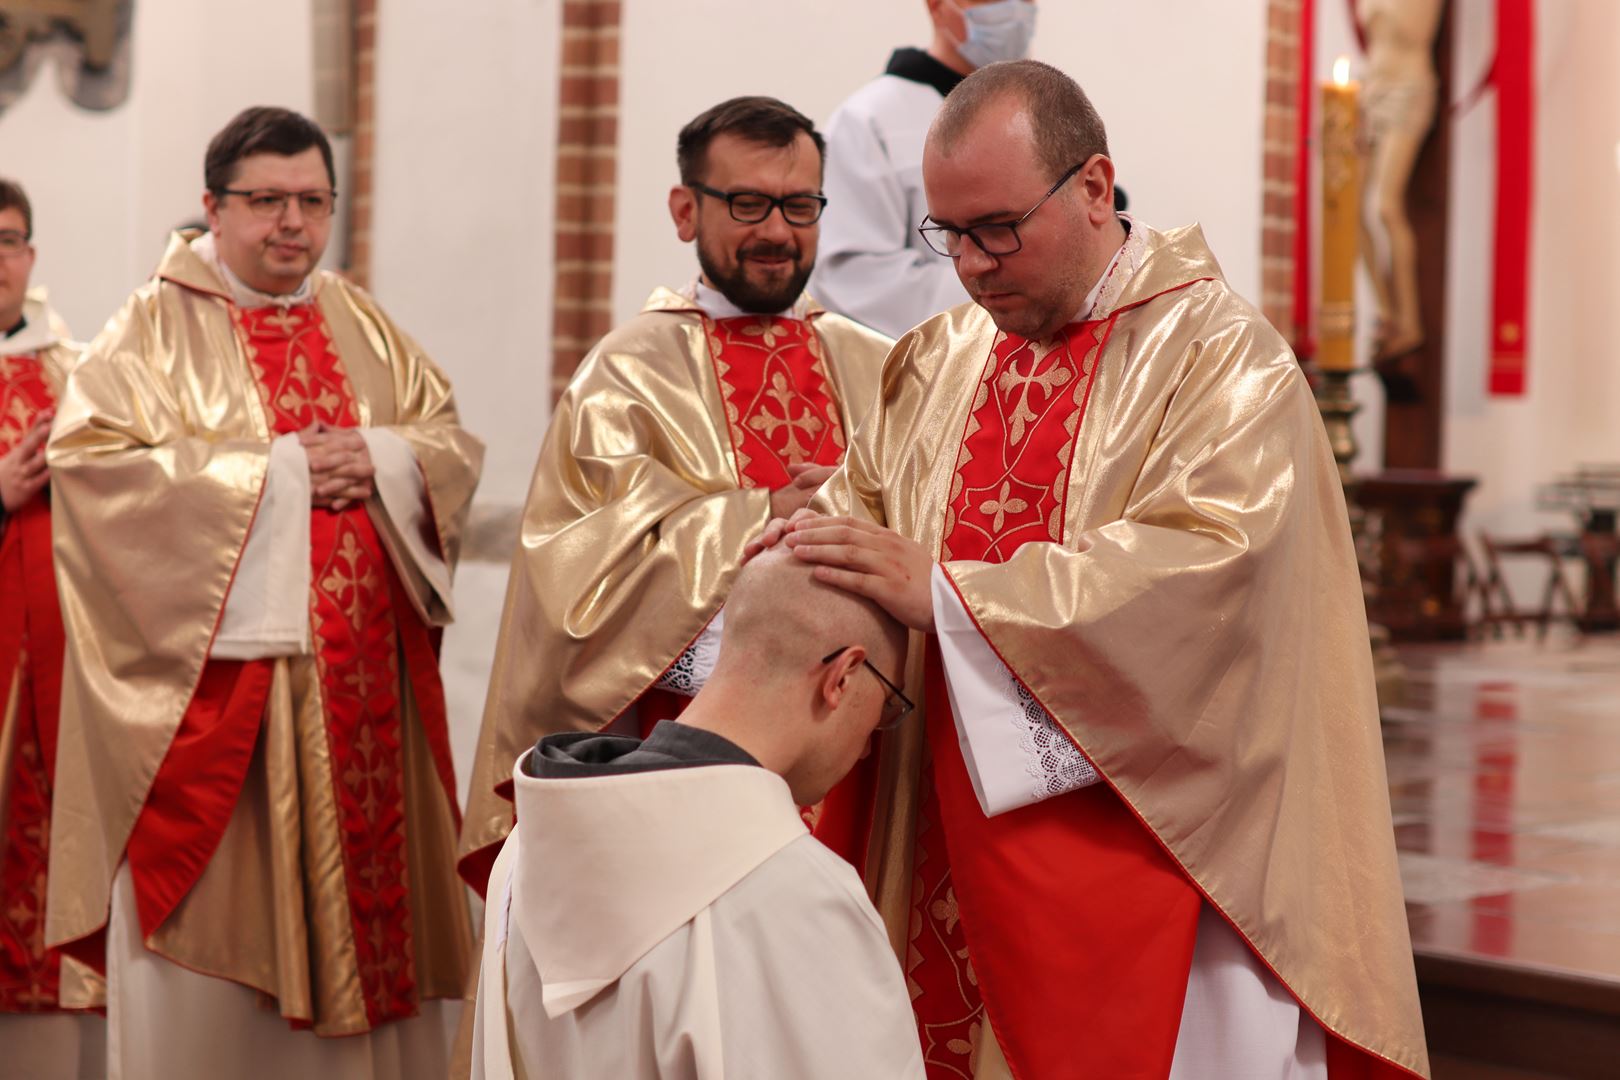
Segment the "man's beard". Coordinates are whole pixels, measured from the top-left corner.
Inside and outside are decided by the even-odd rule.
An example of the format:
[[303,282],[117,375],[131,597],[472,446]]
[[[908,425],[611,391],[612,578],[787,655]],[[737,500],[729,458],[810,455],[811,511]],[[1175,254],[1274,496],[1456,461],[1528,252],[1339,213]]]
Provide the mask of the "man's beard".
[[[753,314],[775,314],[791,307],[802,293],[813,269],[813,262],[805,263],[798,262],[799,252],[796,246],[756,243],[739,250],[734,268],[728,273],[721,271],[700,242],[698,246],[698,260],[705,276],[711,284],[739,309]],[[760,286],[749,280],[746,271],[746,259],[751,256],[784,257],[794,260],[791,274],[778,286]]]

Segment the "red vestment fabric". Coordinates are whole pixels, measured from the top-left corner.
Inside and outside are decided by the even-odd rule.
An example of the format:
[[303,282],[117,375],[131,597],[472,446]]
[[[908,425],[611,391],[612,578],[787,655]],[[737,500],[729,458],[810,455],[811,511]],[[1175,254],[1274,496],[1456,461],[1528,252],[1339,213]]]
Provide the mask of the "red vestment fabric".
[[[438,778],[452,808],[456,803],[445,708],[434,637],[411,605],[364,505],[352,505],[340,511],[316,509],[311,512],[311,624],[362,994],[372,1026],[417,1014],[406,829],[400,663],[406,664],[406,675]],[[127,847],[144,934],[151,934],[195,884],[224,833],[245,778],[268,699],[273,661],[209,661]],[[356,427],[360,421],[353,390],[316,305],[233,311],[274,433],[294,434],[317,420],[334,427]]]
[[[0,791],[7,794],[0,811],[0,1012],[43,1012],[58,1008],[60,954],[43,946],[50,820],[64,646],[64,636],[53,570],[48,489],[8,515],[0,541],[0,711],[15,694],[14,730],[5,734],[9,745],[9,776],[0,777]],[[54,406],[54,398],[37,355],[0,356],[0,456],[10,451],[31,429],[37,417]],[[6,760],[5,746],[0,746],[0,763]]]
[[[1204,896],[1151,830],[1106,782],[986,818],[966,771],[936,639],[931,638],[925,664],[933,782],[920,807],[911,931],[907,966],[930,1080],[972,1076],[970,1055],[985,1015],[1017,1080],[1075,1076],[1167,1077],[1175,1051]],[[1105,320],[1070,325],[1054,346],[999,334],[981,380],[983,403],[968,417],[939,557],[1002,563],[1024,542],[1063,542],[1068,478],[1095,371],[1120,312]],[[1407,1076],[1405,1071],[1328,1034],[1327,1059],[1332,1080]]]
[[1495,234],[1492,295],[1492,345],[1489,372],[1489,391],[1496,396],[1523,396],[1527,383],[1528,301],[1534,161],[1534,24],[1532,0],[1497,0],[1497,53],[1490,78],[1496,89],[1497,120]]
[[[1018,1077],[1066,1076],[1163,1077],[1170,1068],[1196,935],[1200,898],[1179,868],[1110,788],[1099,785],[988,818],[979,804],[963,761],[937,647],[931,642],[926,664],[933,789],[923,808],[919,837],[910,977],[919,993],[915,1002],[931,1077],[962,1076],[982,1018],[969,1011],[981,1001],[1010,1067]],[[1113,322],[1073,323],[1053,344],[1041,345],[1009,334],[998,337],[982,379],[983,404],[973,412],[962,443],[942,547],[942,558],[1003,562],[1024,543],[1062,542],[1071,459],[1085,415],[1093,374]]]

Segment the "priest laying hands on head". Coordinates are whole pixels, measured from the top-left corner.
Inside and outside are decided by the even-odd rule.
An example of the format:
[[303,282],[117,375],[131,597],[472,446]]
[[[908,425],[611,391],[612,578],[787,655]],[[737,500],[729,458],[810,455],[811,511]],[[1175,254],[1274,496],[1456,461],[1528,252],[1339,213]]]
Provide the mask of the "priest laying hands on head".
[[1047,1077],[1086,1075],[1311,1080],[1428,1075],[1426,1051],[1395,848],[1361,585],[1340,479],[1311,391],[1285,341],[1227,282],[1197,226],[1161,231],[1116,213],[1106,128],[1084,91],[1061,71],[1031,60],[985,65],[952,89],[933,122],[921,160],[928,215],[918,231],[974,299],[905,333],[884,365],[882,394],[809,509],[773,523],[745,552],[781,543],[826,582],[877,603],[916,632],[909,676],[923,706],[864,766],[880,779],[870,806],[867,885],[895,940],[905,942],[906,973],[931,1075]]
[[907,644],[903,627],[875,604],[814,580],[812,569],[783,551],[754,558],[729,594],[718,666],[679,721],[661,721],[646,740],[580,731],[547,736],[517,761],[513,776],[519,818],[492,872],[471,1076],[666,1077],[919,1078],[924,1075],[908,994],[885,930],[852,867],[808,833],[797,807],[815,804],[866,754],[873,731],[896,725],[912,707],[897,687]]

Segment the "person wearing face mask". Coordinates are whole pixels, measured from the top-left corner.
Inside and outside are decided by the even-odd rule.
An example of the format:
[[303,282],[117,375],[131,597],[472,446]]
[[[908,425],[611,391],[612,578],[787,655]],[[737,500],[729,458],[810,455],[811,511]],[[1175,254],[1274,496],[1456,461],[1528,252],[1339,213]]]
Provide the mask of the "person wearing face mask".
[[474,956],[470,912],[454,868],[457,799],[437,653],[438,628],[450,622],[451,576],[482,459],[482,444],[460,426],[448,379],[361,289],[317,266],[331,233],[336,187],[330,143],[316,123],[285,108],[255,107],[238,114],[210,141],[202,165],[208,232],[175,234],[155,273],[107,323],[67,379],[48,445],[57,575],[67,636],[48,887],[46,941],[108,973],[109,1072],[126,1080],[287,1077],[444,1077],[449,1057],[444,998],[459,1003]]
[[953,272],[930,252],[915,230],[927,211],[921,168],[925,135],[945,96],[972,71],[993,62],[1023,58],[1028,52],[1037,19],[1033,0],[926,0],[933,35],[928,48],[895,49],[882,76],[858,90],[833,113],[827,125],[828,160],[825,186],[830,201],[822,232],[822,257],[811,283],[811,292],[831,309],[896,338],[930,316],[969,299]]
[[[586,357],[556,406],[531,485],[511,575],[473,772],[461,844],[463,876],[481,892],[498,846],[512,825],[512,762],[546,732],[600,729],[617,719],[635,735],[678,710],[669,696],[694,690],[719,643],[719,611],[741,560],[743,545],[773,517],[803,507],[834,468],[874,399],[889,339],[818,307],[803,292],[816,258],[822,207],[822,139],[809,119],[776,98],[744,96],[717,104],[685,125],[677,140],[678,182],[667,200],[679,240],[695,244],[698,276],[681,289],[658,288],[637,316],[602,339]],[[864,846],[864,827],[843,787],[815,813],[816,836],[847,857]]]

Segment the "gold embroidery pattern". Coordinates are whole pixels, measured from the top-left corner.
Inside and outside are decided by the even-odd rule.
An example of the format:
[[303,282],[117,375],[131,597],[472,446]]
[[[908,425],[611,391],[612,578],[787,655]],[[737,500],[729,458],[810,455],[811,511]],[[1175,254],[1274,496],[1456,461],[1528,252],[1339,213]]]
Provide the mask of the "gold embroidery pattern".
[[[311,617],[323,705],[361,997],[371,1026],[418,1014],[406,839],[402,738],[400,645],[386,553],[363,505],[337,512],[319,511],[311,515]],[[355,427],[360,422],[353,388],[314,304],[281,310],[233,310],[248,349],[250,365],[273,429],[283,435],[319,421],[335,427]]]
[[1062,511],[1075,439],[1094,368],[1099,324],[1078,324],[1046,344],[999,333],[966,424],[946,515],[941,551],[944,558],[981,558],[1027,541],[1031,530],[1042,540],[1059,541],[1063,533]]
[[357,426],[359,422],[352,387],[341,361],[330,345],[330,336],[312,303],[282,310],[273,308],[232,309],[247,345],[261,399],[277,433],[292,433],[303,429],[319,419],[334,426]]
[[38,415],[55,403],[42,364],[32,353],[0,357],[0,455],[9,452],[28,432]]
[[960,919],[960,910],[952,883],[944,840],[938,826],[939,812],[932,781],[931,753],[926,750],[922,771],[905,970],[929,1078],[946,1076],[972,1080],[976,1063],[977,1035],[984,1009]]
[[811,326],[800,320],[750,316],[706,322],[706,336],[725,408],[741,486],[779,488],[792,480],[786,467],[806,463],[832,465],[841,459],[846,437],[826,372],[822,344]]

